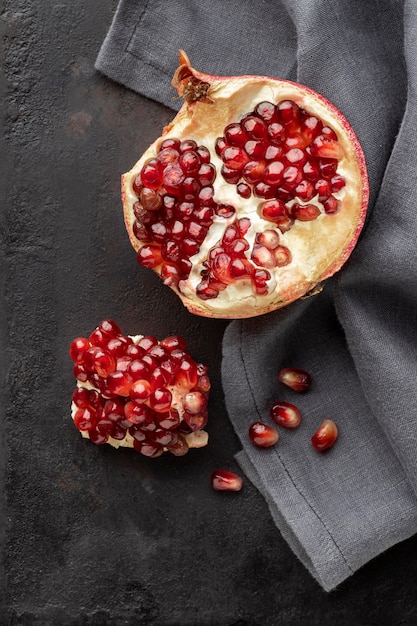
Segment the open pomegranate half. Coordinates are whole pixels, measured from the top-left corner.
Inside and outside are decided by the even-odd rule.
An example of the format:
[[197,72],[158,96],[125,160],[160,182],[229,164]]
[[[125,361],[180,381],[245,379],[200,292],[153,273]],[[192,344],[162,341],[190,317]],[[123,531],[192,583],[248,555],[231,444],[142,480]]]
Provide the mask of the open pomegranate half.
[[103,320],[89,337],[77,337],[70,344],[69,354],[74,364],[74,375],[78,383],[72,395],[72,417],[75,425],[84,437],[96,444],[108,443],[115,447],[123,446],[133,448],[146,456],[157,457],[167,450],[178,457],[186,454],[190,448],[204,447],[208,442],[208,434],[203,429],[207,422],[210,384],[206,366],[193,360],[186,350],[185,340],[176,334],[160,341],[149,335],[125,336],[113,320]]
[[192,313],[219,318],[243,318],[262,314],[286,305],[316,289],[320,283],[340,269],[354,248],[365,219],[369,192],[365,159],[357,137],[345,117],[323,96],[304,86],[284,80],[260,76],[220,77],[208,75],[193,69],[185,53],[180,51],[180,65],[173,78],[173,85],[184,100],[182,108],[156,141],[145,152],[131,170],[122,176],[122,195],[125,221],[130,240],[140,264],[154,270],[177,294]]

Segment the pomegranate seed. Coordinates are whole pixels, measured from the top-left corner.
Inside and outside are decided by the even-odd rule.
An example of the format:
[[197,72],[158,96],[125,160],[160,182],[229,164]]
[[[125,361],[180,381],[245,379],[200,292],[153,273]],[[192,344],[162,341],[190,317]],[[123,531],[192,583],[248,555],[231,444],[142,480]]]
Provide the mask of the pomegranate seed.
[[163,174],[163,184],[166,191],[169,195],[178,196],[179,194],[181,185],[185,179],[185,175],[182,169],[178,163],[171,163],[164,169]]
[[183,415],[183,418],[188,426],[189,426],[190,430],[194,432],[203,429],[207,423],[208,417],[206,412],[197,414],[191,414],[185,411]]
[[302,205],[295,203],[291,209],[292,216],[296,219],[303,221],[310,221],[315,219],[321,215],[320,209],[315,205],[312,204]]
[[248,137],[243,129],[239,123],[230,123],[224,130],[224,135],[226,142],[230,145],[243,147],[247,141]]
[[207,406],[207,396],[200,391],[190,391],[184,395],[183,400],[183,406],[184,410],[191,414],[197,414],[201,412],[206,410]]
[[157,412],[167,412],[171,407],[172,400],[172,396],[171,392],[167,389],[162,387],[163,388],[158,388],[150,395],[149,400],[150,405],[153,410]]
[[285,125],[295,125],[299,123],[300,119],[300,109],[296,103],[290,100],[282,100],[278,106],[278,110],[280,118]]
[[148,211],[156,211],[160,209],[162,205],[162,199],[160,193],[156,190],[144,187],[141,192],[140,196],[140,200],[144,209]]
[[250,425],[249,430],[249,437],[251,441],[255,446],[265,448],[274,446],[277,442],[279,438],[279,434],[277,430],[273,427],[266,424],[260,421],[256,421]]
[[72,395],[72,402],[79,408],[84,408],[90,406],[90,401],[89,390],[84,387],[76,387]]
[[93,367],[99,376],[106,378],[110,372],[114,371],[116,365],[116,361],[114,357],[106,350],[99,348],[97,348],[94,355],[93,362]]
[[304,152],[299,147],[295,147],[288,150],[285,154],[285,159],[286,159],[288,163],[295,164],[299,164],[304,165],[306,161],[306,156]]
[[313,436],[312,435],[311,441],[314,448],[319,451],[323,451],[333,446],[338,436],[338,429],[336,425],[333,420],[327,419],[322,422],[322,423]]
[[197,376],[197,366],[195,362],[189,359],[185,358],[180,362],[180,367],[176,375],[176,379],[178,386],[190,389],[196,386],[198,377]]
[[178,161],[179,153],[178,149],[172,148],[167,147],[159,152],[157,159],[158,163],[164,168],[170,163]]
[[319,198],[320,201],[324,201],[325,199],[329,197],[331,189],[329,180],[324,179],[320,179],[315,183],[315,188],[318,194]]
[[261,161],[250,161],[243,167],[242,174],[245,181],[250,184],[255,184],[261,180],[263,176],[265,167],[264,163]]
[[250,198],[251,194],[251,190],[250,186],[245,183],[238,183],[236,189],[237,193],[242,197],[246,199]]
[[167,148],[174,149],[177,151],[179,151],[181,143],[179,139],[173,138],[165,138],[161,143],[159,147],[159,151],[161,151]]
[[265,160],[268,161],[274,161],[279,159],[283,154],[283,148],[279,145],[269,145],[266,150],[265,155]]
[[284,170],[284,164],[280,161],[270,161],[266,166],[263,173],[263,180],[266,184],[271,185],[276,185],[278,186],[281,182]]
[[273,122],[268,125],[267,133],[269,141],[274,145],[280,145],[285,138],[285,130],[281,123]]
[[138,198],[143,187],[141,182],[141,178],[139,174],[138,176],[135,177],[135,178],[132,185],[133,190],[136,194]]
[[183,172],[188,176],[195,176],[200,168],[200,160],[197,153],[195,151],[189,150],[180,155],[178,162]]
[[266,199],[271,199],[275,197],[276,193],[276,188],[274,185],[270,185],[264,182],[260,182],[255,185],[253,192],[255,196]]
[[313,182],[305,179],[300,182],[296,187],[293,194],[303,201],[306,202],[310,201],[316,194],[316,192]]
[[98,325],[98,329],[105,334],[110,338],[114,338],[122,336],[122,332],[118,324],[113,320],[109,319],[105,319]]
[[267,135],[267,126],[264,121],[256,116],[250,115],[242,119],[241,125],[247,134],[250,139],[259,140],[263,140]]
[[267,101],[263,101],[258,104],[254,109],[254,113],[258,116],[265,122],[271,122],[277,120],[277,110],[275,105]]
[[141,247],[137,253],[137,259],[138,263],[148,268],[154,268],[158,266],[162,263],[163,259],[161,252],[160,247],[156,245],[149,244]]
[[282,232],[288,231],[293,222],[293,218],[290,215],[285,203],[277,198],[275,199],[268,200],[262,203],[259,208],[261,216],[264,219],[275,223]]
[[86,407],[77,409],[74,415],[74,424],[78,429],[83,431],[87,431],[91,429],[95,426],[96,422],[96,415],[94,410],[90,407]]
[[198,155],[201,163],[209,163],[211,159],[211,155],[209,150],[206,146],[201,145],[197,147],[196,152]]
[[85,367],[82,363],[75,363],[74,366],[73,370],[74,376],[78,381],[83,382],[87,382],[88,378],[88,373]]
[[149,438],[153,441],[163,446],[174,445],[178,439],[178,434],[174,432],[171,432],[162,428],[157,428],[149,434]]
[[260,160],[264,158],[266,153],[267,147],[266,143],[264,141],[250,140],[245,143],[244,148],[246,153],[251,159],[256,160]]
[[130,386],[129,393],[130,398],[136,402],[136,403],[141,404],[146,402],[150,396],[151,392],[151,385],[149,381],[144,379],[137,380]]
[[125,404],[123,398],[119,398],[115,397],[117,398],[110,399],[105,402],[103,409],[104,415],[109,418],[113,422],[115,422],[123,420],[125,416],[124,409]]
[[257,233],[255,239],[256,243],[263,245],[271,250],[275,249],[279,244],[280,239],[277,231],[270,229],[265,230],[265,231]]
[[194,140],[190,139],[186,139],[181,141],[179,147],[179,151],[182,153],[189,151],[195,151],[197,148],[197,144]]
[[282,175],[282,179],[281,186],[286,190],[291,191],[302,181],[303,175],[301,168],[299,166],[291,165],[284,169]]
[[339,209],[340,205],[340,203],[334,196],[330,195],[324,202],[323,204],[326,214],[332,214],[336,213]]
[[231,170],[241,170],[244,166],[249,160],[248,156],[242,147],[234,146],[228,146],[222,153],[222,159],[225,165]]
[[237,184],[241,178],[241,175],[240,170],[233,169],[225,165],[224,164],[221,168],[221,175],[223,176],[224,180],[230,184]]
[[160,345],[167,349],[170,353],[171,352],[176,349],[185,350],[186,346],[186,342],[181,336],[177,335],[171,335],[160,341]]
[[160,427],[166,429],[164,430],[169,430],[177,428],[181,424],[181,419],[179,414],[177,410],[172,407],[169,411],[165,412],[158,412],[156,415],[156,419]]
[[310,389],[312,381],[310,374],[304,370],[299,368],[282,368],[278,374],[278,380],[282,383],[288,387],[299,393],[306,392]]
[[319,179],[320,173],[319,165],[318,165],[317,161],[308,161],[304,164],[303,169],[303,173],[306,179],[310,181],[315,182]]
[[220,158],[224,150],[227,146],[227,144],[224,138],[225,137],[218,137],[215,142],[215,152]]
[[130,423],[135,424],[140,424],[145,422],[148,414],[147,410],[147,406],[143,404],[141,405],[137,404],[134,400],[128,400],[124,406],[124,416]]
[[313,139],[322,131],[323,125],[321,121],[315,116],[309,115],[303,119],[301,126],[301,130],[303,134],[309,142]]
[[146,163],[145,163],[141,171],[140,175],[143,186],[152,189],[157,189],[161,186],[162,182],[162,178],[161,169],[159,164],[156,159],[151,159]]
[[197,173],[198,182],[203,187],[212,185],[216,177],[216,169],[212,163],[202,163]]
[[251,255],[251,259],[255,264],[259,266],[264,267],[271,269],[276,267],[276,259],[274,253],[270,249],[263,245],[259,244],[254,244]]
[[163,448],[160,444],[156,443],[151,443],[147,441],[139,441],[135,438],[133,443],[134,445],[134,449],[145,456],[154,458],[160,456],[163,452]]
[[211,475],[211,484],[214,490],[219,491],[234,491],[236,492],[242,490],[243,482],[240,476],[233,472],[228,470],[220,469],[214,471]]
[[294,405],[290,403],[284,401],[280,401],[273,404],[270,410],[270,415],[273,420],[279,425],[288,428],[296,428],[300,425],[301,421],[301,414],[299,409]]
[[179,435],[178,434],[178,438],[176,442],[167,446],[168,451],[174,455],[175,456],[183,456],[188,453],[189,449],[188,443],[187,442],[183,436]]
[[69,353],[71,360],[75,362],[79,362],[83,360],[85,352],[90,348],[90,343],[88,339],[83,337],[79,337],[70,342]]
[[126,397],[129,395],[130,388],[133,382],[131,377],[126,370],[125,372],[116,370],[110,373],[107,378],[107,387],[110,393]]
[[234,207],[230,205],[226,204],[220,204],[215,208],[215,212],[219,217],[223,217],[225,219],[231,218],[235,213],[236,211]]
[[88,431],[89,437],[92,443],[96,445],[101,445],[106,444],[109,438],[109,433],[107,432],[100,432],[98,429],[94,428]]
[[255,289],[256,293],[260,295],[265,295],[268,291],[268,287],[266,283],[271,279],[271,274],[265,269],[256,269],[253,275],[253,282]]
[[107,350],[113,357],[118,358],[122,356],[126,353],[128,347],[134,345],[132,339],[129,337],[119,336],[121,337],[116,337],[111,339],[107,344]]
[[336,139],[324,134],[318,136],[314,139],[310,145],[310,154],[315,157],[327,158],[332,159],[336,159],[340,160],[344,155],[343,149],[340,143]]
[[292,260],[292,256],[290,250],[286,246],[280,245],[273,250],[277,266],[282,267],[288,265]]

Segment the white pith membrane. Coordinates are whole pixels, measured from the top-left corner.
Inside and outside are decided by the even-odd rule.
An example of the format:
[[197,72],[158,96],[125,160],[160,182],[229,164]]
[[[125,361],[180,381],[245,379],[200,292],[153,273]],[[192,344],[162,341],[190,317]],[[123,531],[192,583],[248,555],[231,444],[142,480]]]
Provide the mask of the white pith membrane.
[[[252,317],[282,307],[314,290],[320,283],[340,269],[354,248],[364,222],[369,192],[364,157],[358,141],[347,121],[337,109],[320,95],[305,87],[286,81],[262,77],[236,77],[220,78],[208,76],[190,69],[194,81],[209,85],[204,97],[185,104],[161,137],[150,146],[131,170],[122,176],[122,192],[125,221],[131,243],[136,251],[150,242],[138,240],[133,231],[135,216],[132,206],[139,201],[132,185],[146,162],[157,156],[161,142],[169,138],[191,139],[209,149],[217,174],[213,184],[215,203],[234,206],[236,213],[228,218],[216,215],[198,252],[190,257],[192,268],[187,279],[170,285],[191,312],[199,315],[226,318]],[[337,172],[345,181],[345,186],[332,194],[339,202],[337,213],[327,214],[317,195],[307,201],[294,198],[285,202],[289,209],[296,203],[302,205],[316,205],[320,210],[320,216],[310,221],[295,220],[289,230],[281,232],[274,223],[260,216],[259,207],[266,199],[252,195],[247,200],[236,192],[236,185],[226,182],[220,171],[224,161],[215,152],[215,143],[227,125],[236,122],[253,111],[258,103],[266,101],[277,105],[284,100],[291,100],[308,113],[315,116],[335,132],[343,154],[338,163]],[[250,260],[256,233],[274,229],[279,235],[279,244],[290,250],[291,260],[286,266],[268,268],[267,293],[260,295],[255,292],[252,280],[247,278],[237,279],[229,284],[213,298],[201,299],[195,291],[201,282],[209,251],[220,242],[227,227],[241,217],[250,218],[250,227],[244,236],[250,247],[244,254]],[[160,275],[160,265],[153,268]]]
[[[208,442],[208,434],[204,429],[200,429],[189,432],[184,418],[185,412],[183,401],[184,395],[188,393],[199,389],[198,385],[188,386],[180,386],[176,380],[171,384],[166,384],[165,388],[169,390],[172,395],[171,408],[177,410],[181,422],[179,426],[172,429],[172,432],[180,435],[185,441],[189,448],[200,448],[206,446]],[[141,424],[132,422],[127,427],[125,436],[122,438],[114,438],[108,434],[106,441],[99,442],[109,444],[115,448],[124,447],[133,448],[135,439],[129,431],[129,428],[136,427],[140,428]],[[90,382],[76,379],[76,383],[77,388],[84,388],[88,390],[96,390],[104,400],[110,400],[116,396],[109,395],[102,396],[102,391],[96,386]],[[79,408],[73,400],[71,403],[71,416],[74,422],[74,416]],[[144,335],[127,336],[134,344],[138,344]],[[89,430],[82,430],[77,427],[83,438],[90,439],[90,434]],[[209,390],[205,388],[203,394],[208,400]],[[127,402],[131,399],[127,396],[117,396]],[[164,452],[169,451],[169,447],[161,446]],[[208,378],[205,373],[206,386],[209,388]],[[149,403],[145,402],[143,405],[149,407]],[[194,361],[197,366],[202,365]],[[201,412],[206,414],[207,409]],[[153,440],[150,436],[149,441]],[[187,353],[187,357],[191,356]]]

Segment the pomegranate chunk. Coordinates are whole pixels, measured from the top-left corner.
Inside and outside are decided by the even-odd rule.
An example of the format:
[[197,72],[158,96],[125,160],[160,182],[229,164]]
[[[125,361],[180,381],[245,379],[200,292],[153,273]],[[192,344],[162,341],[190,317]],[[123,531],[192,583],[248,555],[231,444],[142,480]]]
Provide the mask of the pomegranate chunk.
[[338,429],[334,421],[330,419],[325,419],[312,437],[311,440],[313,446],[316,450],[321,451],[327,450],[333,446],[338,436]]
[[[209,317],[240,318],[259,315],[284,306],[313,290],[317,285],[340,269],[352,251],[364,222],[369,192],[363,152],[347,120],[330,102],[307,87],[273,78],[244,76],[229,78],[203,74],[192,67],[185,53],[180,51],[180,65],[171,83],[185,101],[181,110],[122,180],[123,209],[126,227],[139,264],[156,272],[192,313]],[[269,246],[256,236],[272,229],[285,235],[281,248]],[[249,230],[239,233],[237,247],[230,247],[229,228],[235,229],[243,218],[251,222]],[[221,248],[221,257],[215,259],[211,252]],[[269,101],[258,97],[258,93],[269,94]]]
[[[98,445],[108,443],[116,447],[122,446],[132,448],[146,456],[157,457],[167,450],[177,457],[186,454],[191,447],[203,447],[207,442],[207,433],[203,430],[208,418],[208,399],[210,384],[206,365],[197,362],[187,353],[185,340],[178,335],[172,335],[160,341],[152,335],[136,336],[125,336],[113,320],[105,320],[87,337],[78,337],[71,342],[69,350],[70,357],[74,363],[74,374],[78,384],[72,395],[72,417],[75,425],[82,435]],[[183,154],[193,154],[186,143]]]
[[243,485],[243,481],[239,475],[229,470],[219,469],[214,471],[211,475],[211,484],[214,490],[219,491],[232,491],[236,492],[241,490]]

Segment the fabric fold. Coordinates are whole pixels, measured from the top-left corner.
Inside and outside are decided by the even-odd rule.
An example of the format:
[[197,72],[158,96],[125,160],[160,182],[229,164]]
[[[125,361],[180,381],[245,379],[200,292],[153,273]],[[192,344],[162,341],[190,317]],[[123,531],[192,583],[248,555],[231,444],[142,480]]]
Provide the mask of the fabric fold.
[[[298,302],[282,310],[252,319],[231,321],[226,330],[223,343],[222,378],[228,414],[243,447],[236,457],[244,472],[266,500],[274,522],[299,559],[326,591],[332,590],[372,558],[417,532],[417,455],[416,378],[417,264],[415,251],[417,166],[415,161],[416,127],[417,8],[412,1],[373,0],[364,4],[361,0],[239,1],[204,3],[198,0],[183,3],[178,0],[121,0],[96,62],[97,69],[114,80],[175,110],[181,105],[170,86],[180,47],[187,51],[195,68],[222,75],[261,74],[296,80],[317,90],[336,104],[351,123],[364,148],[370,177],[371,197],[367,223],[354,253],[339,274],[327,282],[321,294]],[[248,425],[257,418],[268,422],[270,405],[277,399],[291,401],[300,407],[304,419],[297,431],[280,430],[280,440],[275,448],[261,451],[248,442]],[[311,392],[296,396],[278,383],[277,371],[284,366],[304,367],[314,376]],[[325,417],[335,419],[340,434],[335,446],[322,455],[312,448],[310,437]]]

